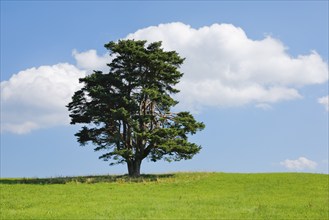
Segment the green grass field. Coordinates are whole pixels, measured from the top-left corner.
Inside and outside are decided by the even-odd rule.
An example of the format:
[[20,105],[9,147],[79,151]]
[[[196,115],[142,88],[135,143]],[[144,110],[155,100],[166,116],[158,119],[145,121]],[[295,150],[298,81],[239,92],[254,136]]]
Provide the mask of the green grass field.
[[145,175],[137,179],[131,179],[125,176],[98,176],[43,179],[1,179],[1,219],[324,219],[328,219],[329,193],[329,175],[321,174],[288,173],[270,174],[240,174],[218,173],[177,173],[164,175]]

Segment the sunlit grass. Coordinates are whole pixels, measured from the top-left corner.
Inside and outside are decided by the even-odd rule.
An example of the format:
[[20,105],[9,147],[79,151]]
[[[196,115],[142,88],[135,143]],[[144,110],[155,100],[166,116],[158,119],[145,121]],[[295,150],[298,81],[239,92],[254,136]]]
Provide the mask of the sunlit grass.
[[177,173],[166,175],[146,175],[136,179],[132,179],[126,176],[98,176],[39,179],[1,179],[1,219],[249,219],[328,219],[329,176],[322,174],[287,173],[281,174],[239,174],[217,173]]

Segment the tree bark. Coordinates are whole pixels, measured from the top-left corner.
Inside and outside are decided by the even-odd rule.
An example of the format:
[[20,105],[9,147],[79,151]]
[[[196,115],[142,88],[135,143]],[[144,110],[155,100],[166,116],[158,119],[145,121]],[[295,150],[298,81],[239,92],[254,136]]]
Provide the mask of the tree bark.
[[143,161],[140,159],[134,159],[136,160],[128,161],[127,160],[128,174],[131,177],[136,177],[140,176],[141,162]]

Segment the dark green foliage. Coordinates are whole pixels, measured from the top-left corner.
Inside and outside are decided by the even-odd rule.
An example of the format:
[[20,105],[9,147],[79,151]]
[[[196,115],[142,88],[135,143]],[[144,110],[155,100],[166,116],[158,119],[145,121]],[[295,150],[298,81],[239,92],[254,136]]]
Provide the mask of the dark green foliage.
[[204,124],[196,121],[189,112],[172,113],[169,109],[179,103],[170,96],[180,91],[173,87],[178,83],[183,74],[178,69],[184,60],[174,51],[162,51],[161,42],[156,42],[146,45],[146,41],[121,40],[117,42],[110,42],[105,45],[113,59],[109,65],[109,73],[98,71],[79,80],[84,84],[83,88],[76,92],[68,106],[70,112],[71,124],[86,124],[76,135],[80,144],[84,145],[90,142],[96,146],[95,151],[103,150],[107,151],[99,158],[112,161],[111,165],[121,163],[127,163],[129,175],[136,176],[140,174],[141,161],[147,157],[153,161],[164,159],[168,161],[186,159],[190,159],[200,151],[201,147],[193,143],[188,142],[188,135],[193,134],[204,128]]

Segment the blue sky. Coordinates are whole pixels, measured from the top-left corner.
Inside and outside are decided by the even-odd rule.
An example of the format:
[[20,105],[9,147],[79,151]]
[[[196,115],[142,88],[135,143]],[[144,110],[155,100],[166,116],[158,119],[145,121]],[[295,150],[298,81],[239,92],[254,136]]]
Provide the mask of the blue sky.
[[292,171],[328,173],[328,1],[240,1],[180,1],[135,1],[114,2],[98,1],[65,2],[61,1],[1,1],[1,177],[40,177],[97,174],[126,174],[126,166],[109,167],[107,163],[98,159],[99,153],[93,152],[92,146],[80,147],[73,136],[79,127],[68,125],[64,106],[67,98],[77,86],[77,77],[87,74],[94,68],[103,68],[105,60],[109,60],[103,45],[109,41],[127,38],[154,40],[163,40],[165,49],[176,50],[187,59],[181,70],[185,73],[180,86],[180,108],[194,112],[195,117],[206,124],[206,129],[190,138],[203,147],[202,151],[191,160],[171,163],[163,162],[154,163],[145,161],[142,165],[142,173],[162,173],[178,171],[259,172],[281,172]]

